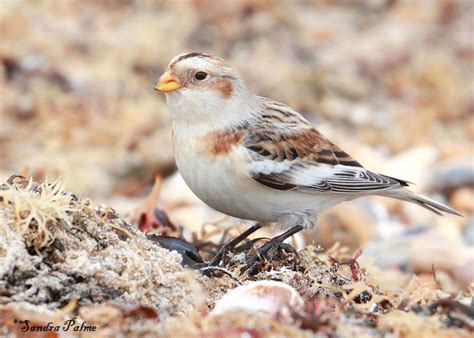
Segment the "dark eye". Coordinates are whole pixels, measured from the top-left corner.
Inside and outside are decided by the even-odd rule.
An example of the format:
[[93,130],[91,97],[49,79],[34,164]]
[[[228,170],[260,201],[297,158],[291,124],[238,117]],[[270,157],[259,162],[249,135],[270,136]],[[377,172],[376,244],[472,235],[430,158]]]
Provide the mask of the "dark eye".
[[208,74],[207,73],[202,71],[199,71],[195,73],[195,78],[198,80],[204,80],[207,76]]

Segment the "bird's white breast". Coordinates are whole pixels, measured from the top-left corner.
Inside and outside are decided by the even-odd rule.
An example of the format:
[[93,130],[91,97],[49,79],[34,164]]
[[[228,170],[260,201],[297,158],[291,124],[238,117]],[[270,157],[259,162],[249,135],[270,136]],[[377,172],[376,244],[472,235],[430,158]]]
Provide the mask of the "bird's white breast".
[[205,132],[193,132],[191,131],[185,132],[176,127],[173,133],[174,150],[176,162],[179,170],[185,181],[193,192],[208,205],[217,210],[235,217],[253,219],[254,213],[247,213],[242,209],[247,200],[241,194],[244,187],[251,181],[244,175],[244,164],[238,156],[236,151],[232,150],[225,154],[213,154]]

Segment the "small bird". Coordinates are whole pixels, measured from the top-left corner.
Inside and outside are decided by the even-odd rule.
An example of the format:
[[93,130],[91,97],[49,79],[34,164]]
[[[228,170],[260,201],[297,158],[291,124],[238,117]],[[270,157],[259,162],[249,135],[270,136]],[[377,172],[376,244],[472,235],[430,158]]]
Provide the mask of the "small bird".
[[[156,84],[155,89],[165,94],[167,104],[171,113],[174,154],[178,169],[191,190],[203,201],[216,210],[241,219],[256,221],[256,225],[250,228],[226,247],[227,250],[262,226],[277,226],[287,231],[259,250],[259,254],[267,252],[273,244],[277,244],[300,230],[313,227],[319,213],[339,203],[368,195],[378,195],[413,202],[438,214],[446,213],[461,215],[456,211],[445,205],[406,189],[410,182],[377,173],[366,169],[346,152],[327,139],[299,113],[282,103],[256,95],[249,89],[237,71],[231,67],[222,58],[207,54],[194,52],[179,55],[172,59],[164,73]],[[213,261],[217,261],[225,254],[221,252]]]

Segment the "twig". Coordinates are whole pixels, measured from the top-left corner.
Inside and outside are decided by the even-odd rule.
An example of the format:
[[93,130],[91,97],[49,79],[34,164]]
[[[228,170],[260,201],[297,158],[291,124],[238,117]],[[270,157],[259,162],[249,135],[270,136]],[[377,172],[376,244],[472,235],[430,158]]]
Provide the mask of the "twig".
[[440,282],[437,278],[437,276],[435,270],[434,264],[433,262],[431,267],[432,269],[432,275],[435,282],[439,290],[442,290],[442,287]]
[[197,270],[204,274],[206,273],[204,272],[216,270],[223,273],[227,275],[239,285],[243,285],[242,284],[240,281],[240,280],[233,276],[233,274],[229,271],[223,268],[214,266],[209,266],[205,267],[202,267]]

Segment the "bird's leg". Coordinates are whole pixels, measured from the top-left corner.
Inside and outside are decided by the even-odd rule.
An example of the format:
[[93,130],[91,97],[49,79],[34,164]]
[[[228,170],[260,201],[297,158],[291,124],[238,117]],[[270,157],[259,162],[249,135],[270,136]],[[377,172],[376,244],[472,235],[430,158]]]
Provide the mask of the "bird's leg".
[[285,251],[294,255],[298,257],[299,258],[298,252],[297,251],[294,247],[287,243],[282,242],[282,243],[279,244],[278,248],[281,250]]
[[303,226],[298,225],[292,228],[291,228],[285,232],[273,238],[265,244],[258,249],[256,253],[247,259],[247,265],[240,272],[244,272],[251,268],[255,263],[257,261],[263,256],[268,256],[270,250],[280,247],[284,240],[285,240],[300,231],[303,230]]
[[[248,240],[244,243],[234,248],[233,251],[236,254],[246,251],[253,247],[257,242],[262,240],[263,239],[267,239],[269,238],[265,238],[261,237],[263,238],[257,238],[250,240]],[[297,251],[294,247],[287,243],[280,243],[278,247],[279,250],[285,251],[294,255],[299,258],[298,252]]]
[[263,237],[258,237],[260,238],[255,238],[250,240],[246,240],[245,243],[241,244],[242,245],[236,246],[233,250],[233,252],[236,254],[246,251],[253,247],[257,242],[269,238]]
[[219,263],[224,257],[228,252],[235,248],[236,244],[237,245],[245,239],[250,235],[262,227],[258,222],[250,227],[245,231],[238,236],[228,242],[219,249],[219,250],[209,263],[209,266],[217,266]]

